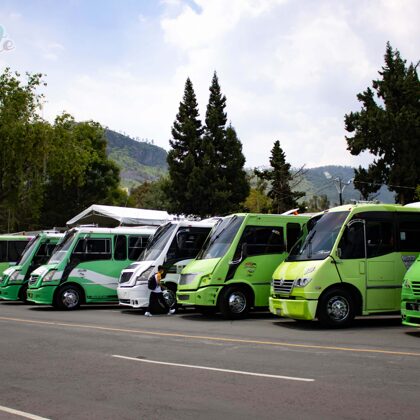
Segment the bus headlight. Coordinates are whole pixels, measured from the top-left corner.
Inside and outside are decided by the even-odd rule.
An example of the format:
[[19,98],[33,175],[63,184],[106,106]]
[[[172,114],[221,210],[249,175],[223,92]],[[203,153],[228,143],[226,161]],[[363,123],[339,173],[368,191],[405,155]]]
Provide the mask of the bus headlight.
[[190,273],[186,274],[181,274],[179,284],[181,285],[185,285],[193,283],[196,278],[200,273]]
[[11,283],[12,282],[16,282],[18,281],[18,277],[20,272],[19,270],[15,270],[11,275],[9,278],[9,282]]
[[51,270],[43,277],[42,281],[43,283],[47,283],[50,282],[55,281],[54,276],[57,271],[58,270]]
[[405,279],[402,284],[402,288],[410,289],[411,285],[410,287],[410,281],[407,279]]
[[304,287],[308,285],[312,279],[313,278],[306,277],[302,277],[304,278],[299,278],[294,281],[294,287]]
[[136,283],[134,284],[138,285],[147,284],[148,282],[148,280],[152,273],[154,269],[154,266],[151,266],[143,272],[138,276],[136,278]]

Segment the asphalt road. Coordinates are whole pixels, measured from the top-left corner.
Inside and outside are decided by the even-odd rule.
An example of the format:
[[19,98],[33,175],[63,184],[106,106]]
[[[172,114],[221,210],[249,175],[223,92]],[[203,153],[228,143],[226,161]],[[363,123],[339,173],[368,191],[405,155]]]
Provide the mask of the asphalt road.
[[266,313],[254,313],[248,320],[226,321],[217,316],[207,317],[189,311],[171,316],[144,317],[137,311],[123,310],[115,306],[89,306],[73,312],[61,312],[48,307],[29,306],[18,303],[0,302],[0,419],[40,418],[57,419],[249,419],[409,419],[420,418],[420,330],[401,326],[398,317],[358,319],[353,328],[344,330],[326,330],[313,323],[302,323],[274,317]]

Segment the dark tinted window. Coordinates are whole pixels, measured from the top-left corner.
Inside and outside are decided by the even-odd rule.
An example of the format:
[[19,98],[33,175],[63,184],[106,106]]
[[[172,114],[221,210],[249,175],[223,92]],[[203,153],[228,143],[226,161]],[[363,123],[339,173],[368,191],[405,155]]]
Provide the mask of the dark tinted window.
[[285,248],[283,232],[283,227],[267,227],[247,226],[244,230],[233,259],[240,258],[244,243],[246,243],[246,251],[248,256],[270,254],[277,254],[285,252]]
[[107,238],[99,239],[86,238],[88,239],[79,239],[79,240],[73,252],[73,255],[83,261],[104,260],[111,259],[111,246],[110,239]]
[[392,222],[388,221],[377,221],[371,220],[367,222],[367,257],[370,258],[388,254],[394,252],[395,248],[394,243],[394,226]]
[[114,259],[117,260],[126,260],[127,258],[127,240],[125,235],[117,235],[114,239]]
[[137,260],[146,247],[148,241],[148,237],[140,236],[130,236],[129,239],[129,259],[135,261],[133,260]]
[[420,251],[420,214],[405,214],[397,213],[398,226],[397,231],[397,237],[399,245],[399,250],[404,251],[413,252]]
[[291,251],[290,250],[300,237],[301,235],[301,225],[297,223],[288,223],[287,225],[287,229],[286,233],[287,237],[287,251]]
[[364,224],[360,222],[361,223],[355,223],[351,225],[346,227],[338,247],[341,253],[340,256],[343,259],[352,259],[365,258],[365,247],[364,228]]
[[184,227],[179,229],[174,238],[168,251],[168,260],[178,260],[194,258],[196,257],[208,235],[211,229],[206,227],[201,228],[195,227]]
[[41,244],[33,260],[33,265],[42,265],[46,263],[52,254],[54,249],[56,246],[56,244],[50,243],[44,243],[42,244]]
[[0,241],[0,262],[17,262],[20,258],[28,242],[29,241],[22,240],[18,241],[14,240],[9,240],[5,241]]

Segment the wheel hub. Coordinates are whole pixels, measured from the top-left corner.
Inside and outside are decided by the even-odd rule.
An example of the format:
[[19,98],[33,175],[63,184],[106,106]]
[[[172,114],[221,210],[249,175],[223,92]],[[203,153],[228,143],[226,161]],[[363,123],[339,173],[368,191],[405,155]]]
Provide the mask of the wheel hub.
[[63,295],[62,300],[63,304],[68,308],[76,307],[79,301],[79,297],[77,292],[73,290],[66,290]]
[[229,296],[229,307],[232,313],[238,314],[243,312],[245,310],[247,302],[246,297],[242,292],[236,291]]
[[349,311],[349,304],[347,300],[342,296],[335,296],[328,301],[327,310],[329,317],[337,321],[341,321],[347,318]]

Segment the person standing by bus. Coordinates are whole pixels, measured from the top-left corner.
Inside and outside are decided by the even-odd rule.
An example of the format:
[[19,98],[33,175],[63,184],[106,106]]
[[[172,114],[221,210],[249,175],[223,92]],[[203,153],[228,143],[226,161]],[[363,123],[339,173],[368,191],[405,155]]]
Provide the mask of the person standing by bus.
[[[155,287],[151,291],[149,301],[149,305],[144,315],[149,317],[153,316],[151,312],[153,308],[159,305],[163,307],[168,311],[166,315],[171,315],[175,313],[175,309],[171,309],[168,305],[164,297],[161,285],[161,281],[165,276],[164,267],[159,264],[157,272],[153,277],[155,281]],[[150,284],[149,287],[150,289]]]

